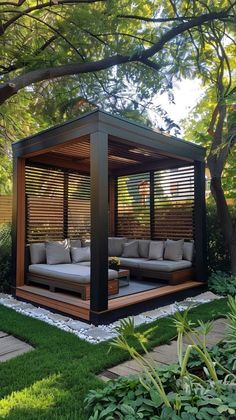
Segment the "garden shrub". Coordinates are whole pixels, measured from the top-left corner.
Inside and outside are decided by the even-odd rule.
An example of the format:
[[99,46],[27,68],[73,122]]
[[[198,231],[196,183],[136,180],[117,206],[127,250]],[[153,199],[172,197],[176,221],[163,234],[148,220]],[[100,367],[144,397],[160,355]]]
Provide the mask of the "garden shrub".
[[[143,373],[139,375],[108,382],[103,389],[90,391],[85,401],[90,420],[111,420],[116,419],[133,420],[142,419],[159,420],[193,420],[197,419],[202,420],[212,419],[217,420],[236,419],[236,298],[231,297],[228,302],[229,312],[227,316],[229,324],[226,339],[213,348],[208,350],[206,343],[207,335],[211,330],[212,323],[206,323],[198,322],[198,328],[194,327],[188,317],[188,310],[183,313],[177,313],[174,317],[174,323],[178,333],[176,351],[179,363],[157,368],[147,353],[146,344],[150,329],[144,333],[136,332],[134,328],[134,323],[132,319],[123,320],[117,329],[120,335],[112,341],[112,345],[120,349],[126,350],[130,355],[143,369]],[[147,357],[143,357],[127,340],[131,336],[138,341]],[[186,349],[183,339],[183,335],[187,336],[190,343]]]
[[[219,220],[217,214],[216,205],[213,203],[207,203],[207,228],[208,250],[208,264],[210,272],[219,270],[222,271],[230,272],[230,262],[229,251],[225,243],[222,232]],[[233,219],[236,223],[236,207],[230,205],[230,211]]]
[[11,280],[12,274],[12,265],[11,242],[11,225],[9,224],[4,224],[0,225],[0,292],[4,292],[9,293],[10,291]]
[[224,296],[233,295],[231,296],[236,296],[236,277],[227,273],[225,273],[221,271],[217,271],[213,273],[212,273],[209,278],[208,283],[209,290],[210,290],[214,293]]

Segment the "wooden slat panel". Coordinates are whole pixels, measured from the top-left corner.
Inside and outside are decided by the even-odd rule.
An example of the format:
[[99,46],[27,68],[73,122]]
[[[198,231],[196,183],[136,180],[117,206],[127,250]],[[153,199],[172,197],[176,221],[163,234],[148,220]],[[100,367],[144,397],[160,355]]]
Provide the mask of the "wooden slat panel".
[[150,238],[150,173],[142,173],[140,174],[127,176],[118,178],[117,189],[117,236],[125,236],[131,238]]
[[6,195],[0,195],[0,224],[3,223],[7,223],[11,222],[12,216],[12,196]]
[[182,238],[190,240],[194,237],[193,213],[194,207],[194,169],[192,166],[170,170],[156,171],[154,174],[154,225],[153,239],[164,239],[168,238],[177,240]]
[[29,164],[26,169],[26,191],[27,213],[27,242],[38,242],[48,240],[60,240],[66,237],[75,238],[90,238],[90,179],[88,176],[61,169],[47,167],[33,166]]

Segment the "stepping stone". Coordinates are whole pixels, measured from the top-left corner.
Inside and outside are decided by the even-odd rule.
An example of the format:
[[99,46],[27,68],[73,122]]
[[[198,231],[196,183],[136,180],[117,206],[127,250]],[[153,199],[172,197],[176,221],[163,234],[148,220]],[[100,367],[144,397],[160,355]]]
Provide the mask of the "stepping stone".
[[3,332],[0,332],[0,362],[3,362],[17,356],[33,350],[32,346],[14,337]]
[[91,338],[99,341],[100,339],[104,339],[108,340],[114,338],[115,336],[115,334],[111,332],[109,332],[98,327],[92,327],[86,331],[86,335]]
[[85,323],[85,322],[70,320],[70,321],[66,323],[66,326],[72,329],[77,331],[81,331],[83,328],[83,330],[87,330],[91,327],[90,325]]

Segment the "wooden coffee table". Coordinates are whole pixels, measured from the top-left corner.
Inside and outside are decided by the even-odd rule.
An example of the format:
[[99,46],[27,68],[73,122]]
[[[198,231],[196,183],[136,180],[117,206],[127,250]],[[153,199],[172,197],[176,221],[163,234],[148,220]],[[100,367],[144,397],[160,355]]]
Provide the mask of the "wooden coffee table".
[[118,271],[119,287],[127,286],[129,285],[130,277],[130,270],[128,269],[121,269]]

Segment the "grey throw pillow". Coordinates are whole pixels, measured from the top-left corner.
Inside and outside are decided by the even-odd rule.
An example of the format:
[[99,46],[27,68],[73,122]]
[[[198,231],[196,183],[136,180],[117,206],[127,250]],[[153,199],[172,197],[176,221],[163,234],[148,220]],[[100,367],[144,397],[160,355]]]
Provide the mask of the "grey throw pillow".
[[148,259],[151,260],[163,260],[164,244],[164,242],[162,241],[150,241],[149,252]]
[[71,247],[80,248],[82,245],[82,243],[80,239],[74,240],[71,239],[70,241],[70,245]]
[[191,242],[184,242],[183,253],[183,259],[191,262],[193,261],[194,247],[194,243],[193,241]]
[[46,248],[45,243],[34,243],[30,244],[30,254],[31,264],[42,264],[46,262]]
[[148,258],[149,256],[149,250],[150,244],[150,240],[140,240],[138,241],[139,243],[139,256],[142,258]]
[[111,256],[121,256],[125,242],[127,241],[126,238],[122,237],[111,237],[109,238],[108,239],[108,255]]
[[139,244],[138,241],[133,241],[131,242],[125,243],[124,246],[123,250],[122,257],[131,258],[139,258],[139,254],[138,247]]
[[167,239],[165,246],[164,257],[165,260],[177,261],[182,260],[183,256],[184,241],[183,239],[179,240],[171,240]]
[[70,250],[67,241],[63,241],[61,242],[52,242],[46,243],[46,258],[47,264],[62,264],[71,263]]
[[90,247],[84,247],[78,248],[72,247],[71,249],[72,261],[73,263],[77,263],[86,261],[90,261],[91,258]]

